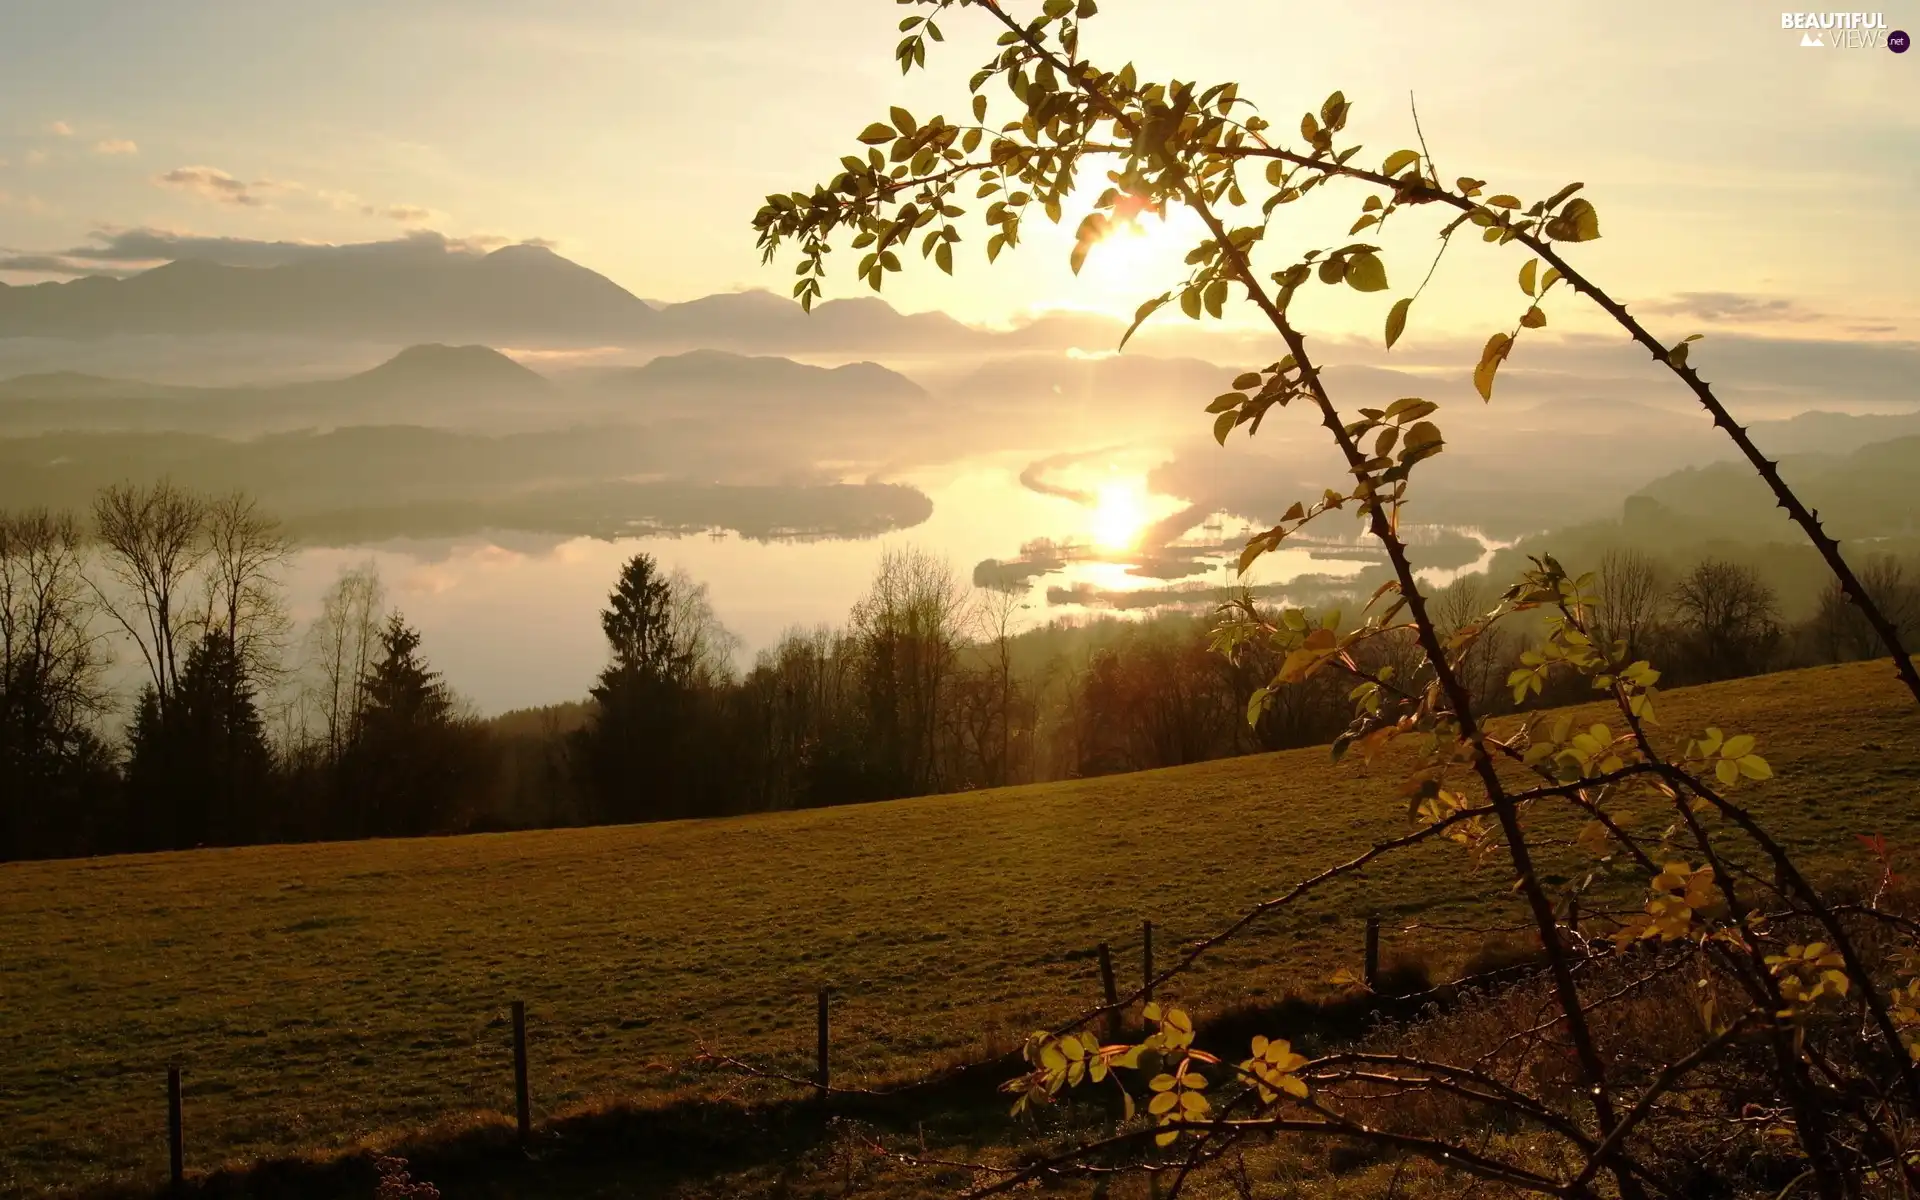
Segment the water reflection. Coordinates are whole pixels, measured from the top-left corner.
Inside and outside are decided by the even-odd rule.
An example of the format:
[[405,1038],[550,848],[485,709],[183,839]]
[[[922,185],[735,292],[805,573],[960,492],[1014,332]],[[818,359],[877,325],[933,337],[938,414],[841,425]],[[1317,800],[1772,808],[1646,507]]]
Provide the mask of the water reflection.
[[[1088,463],[1070,486],[1044,493],[1021,485],[1022,460],[978,460],[908,478],[935,501],[928,521],[881,539],[756,541],[729,534],[601,540],[501,533],[484,537],[309,550],[298,555],[290,579],[296,619],[303,625],[316,614],[319,598],[341,570],[371,558],[379,568],[392,602],[424,633],[426,651],[451,685],[486,712],[580,698],[604,660],[598,613],[622,562],[643,550],[709,584],[716,612],[744,640],[746,656],[772,643],[788,627],[843,622],[887,545],[910,543],[944,556],[965,581],[985,559],[1016,560],[1022,546],[1049,545],[1058,558],[1020,580],[1027,600],[1019,618],[1030,625],[1065,615],[1127,611],[1171,603],[1207,604],[1235,582],[1232,564],[1244,536],[1244,523],[1190,512],[1178,498],[1148,494],[1138,475],[1110,473],[1139,464]],[[1311,577],[1324,581],[1351,580],[1378,560],[1358,545],[1288,546],[1262,558],[1244,582],[1273,586]],[[1097,549],[1116,517],[1101,498],[1101,486],[1128,488],[1129,550]],[[1191,513],[1194,523],[1157,545],[1142,532],[1184,522]]]

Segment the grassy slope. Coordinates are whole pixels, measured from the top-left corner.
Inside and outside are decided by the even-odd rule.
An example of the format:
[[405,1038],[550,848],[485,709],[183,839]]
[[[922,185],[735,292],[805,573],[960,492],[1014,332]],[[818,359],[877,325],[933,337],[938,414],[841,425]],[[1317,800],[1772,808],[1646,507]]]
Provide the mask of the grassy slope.
[[[685,1085],[697,1040],[804,1072],[812,1044],[813,988],[830,981],[844,992],[835,1027],[836,1075],[849,1080],[920,1072],[1082,1007],[1098,990],[1090,946],[1113,941],[1123,986],[1138,980],[1138,921],[1149,916],[1167,941],[1203,934],[1284,884],[1407,827],[1388,772],[1333,767],[1317,749],[1127,776],[734,820],[458,838],[226,850],[0,867],[0,1191],[164,1173],[164,1064],[186,1066],[190,1159],[198,1164],[355,1143],[368,1134],[466,1110],[510,1108],[511,1069],[504,1017],[509,998],[529,1000],[536,1108],[551,1111],[601,1095]],[[1831,862],[1856,854],[1851,834],[1878,831],[1907,846],[1920,837],[1920,724],[1883,663],[1786,674],[1671,694],[1662,713],[1675,735],[1709,722],[1757,733],[1782,778],[1751,795],[1782,833]],[[1374,906],[1388,914],[1388,948],[1461,943],[1445,925],[1518,919],[1497,872],[1470,873],[1458,850],[1438,848],[1332,888],[1260,927],[1183,986],[1208,1007],[1320,986],[1332,967],[1358,959],[1361,913]]]

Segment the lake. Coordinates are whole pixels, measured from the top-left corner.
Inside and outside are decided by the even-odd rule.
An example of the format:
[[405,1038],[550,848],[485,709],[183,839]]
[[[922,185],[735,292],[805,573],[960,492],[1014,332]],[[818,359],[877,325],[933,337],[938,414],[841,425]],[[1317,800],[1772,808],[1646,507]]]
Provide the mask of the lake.
[[[451,686],[485,713],[583,698],[606,657],[598,616],[623,562],[643,551],[707,584],[717,616],[743,640],[742,666],[789,627],[845,623],[849,608],[865,594],[883,549],[910,545],[945,558],[964,583],[983,559],[1015,560],[1035,538],[1077,545],[1062,568],[1027,581],[1023,625],[1116,610],[1096,596],[1092,604],[1065,597],[1172,587],[1203,588],[1232,582],[1231,560],[1246,523],[1213,517],[1182,540],[1179,579],[1134,573],[1144,558],[1130,543],[1143,529],[1186,508],[1179,498],[1148,494],[1142,482],[1150,456],[1117,452],[1049,474],[1048,483],[1081,496],[1043,494],[1020,483],[1027,457],[986,458],[898,477],[930,495],[934,512],[924,523],[880,538],[760,541],[725,533],[607,540],[522,534],[302,550],[287,577],[296,620],[303,629],[338,572],[371,559],[378,567],[391,604],[422,632],[425,653]],[[1283,584],[1309,575],[1348,580],[1378,559],[1364,549],[1287,547],[1262,559],[1249,574],[1250,583]],[[1337,519],[1324,533],[1350,534],[1353,524]],[[1482,544],[1482,561],[1497,545],[1466,530]],[[1443,584],[1455,571],[1424,573]]]

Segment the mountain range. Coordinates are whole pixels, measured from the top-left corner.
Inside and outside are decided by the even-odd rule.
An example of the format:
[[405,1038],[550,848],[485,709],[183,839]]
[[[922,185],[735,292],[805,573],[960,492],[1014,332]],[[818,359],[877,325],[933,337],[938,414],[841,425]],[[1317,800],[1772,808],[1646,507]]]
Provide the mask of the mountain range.
[[272,335],[403,344],[426,341],[731,349],[758,352],[955,352],[994,343],[1010,348],[1114,345],[1122,326],[1111,318],[1088,314],[1053,314],[1004,332],[977,329],[942,313],[903,314],[875,296],[826,301],[808,313],[786,297],[759,290],[724,293],[676,304],[651,304],[600,274],[538,245],[514,245],[483,254],[432,245],[397,254],[336,253],[260,267],[185,257],[121,279],[103,275],[27,285],[0,284],[0,337],[52,337]]
[[185,258],[121,279],[97,276],[23,286],[0,285],[0,336],[94,337],[116,335],[284,334],[397,341],[457,340],[502,341],[533,337],[561,340],[628,339],[640,334],[656,314],[648,305],[603,276],[539,246],[517,244],[482,255],[431,249],[400,255],[333,255],[266,267],[237,266]]

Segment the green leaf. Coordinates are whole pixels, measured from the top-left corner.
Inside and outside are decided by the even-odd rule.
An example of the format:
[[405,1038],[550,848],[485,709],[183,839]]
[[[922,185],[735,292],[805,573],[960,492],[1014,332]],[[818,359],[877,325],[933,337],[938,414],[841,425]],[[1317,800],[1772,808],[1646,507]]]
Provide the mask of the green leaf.
[[1200,289],[1193,287],[1189,287],[1181,293],[1180,303],[1183,313],[1191,319],[1199,319],[1201,310],[1201,296]]
[[1559,215],[1547,223],[1546,231],[1549,236],[1561,241],[1580,242],[1594,240],[1601,236],[1596,212],[1592,204],[1583,199],[1575,199],[1568,202]]
[[1346,282],[1356,290],[1363,292],[1372,292],[1384,290],[1389,286],[1384,266],[1378,256],[1368,251],[1361,251],[1348,258],[1345,277]]
[[1536,273],[1538,265],[1538,258],[1530,258],[1521,268],[1519,274],[1519,285],[1524,293],[1531,297],[1535,294]]
[[1394,152],[1387,157],[1382,168],[1382,174],[1390,176],[1396,176],[1407,167],[1417,162],[1420,156],[1417,151],[1409,149],[1402,149]]
[[1437,426],[1427,421],[1419,421],[1406,430],[1404,455],[1426,457],[1444,445],[1444,440]]
[[1246,398],[1242,393],[1236,391],[1221,394],[1211,401],[1205,411],[1209,413],[1220,413],[1238,409],[1245,402]]
[[899,106],[893,106],[890,110],[890,116],[893,123],[901,135],[911,135],[916,132],[917,127],[913,117],[908,110]]
[[1387,348],[1391,349],[1404,332],[1408,313],[1412,301],[1412,297],[1404,297],[1394,303],[1386,319],[1385,342]]
[[1124,349],[1125,344],[1150,315],[1169,301],[1172,293],[1164,293],[1139,305],[1133,320],[1119,341],[1119,348]]
[[1257,386],[1261,383],[1262,377],[1258,372],[1248,372],[1237,375],[1231,386],[1236,389],[1243,391]]
[[883,123],[876,122],[868,126],[859,136],[858,140],[865,144],[872,145],[881,145],[892,141],[896,136],[895,129]]
[[1499,194],[1489,198],[1485,202],[1488,206],[1505,209],[1514,209],[1520,207],[1520,202],[1516,197],[1506,194]]
[[1230,410],[1219,414],[1214,422],[1213,433],[1218,443],[1224,447],[1227,437],[1238,421],[1238,413]]

